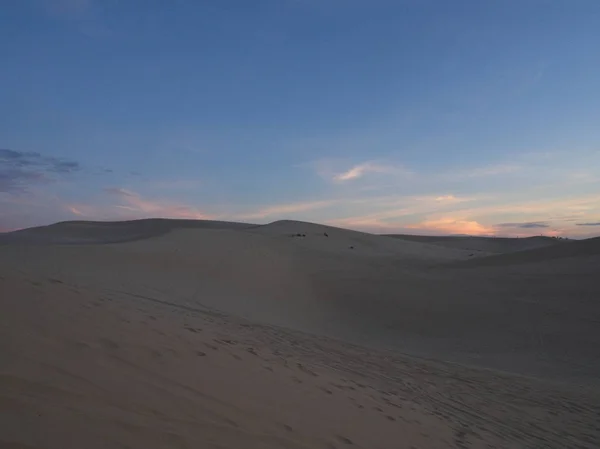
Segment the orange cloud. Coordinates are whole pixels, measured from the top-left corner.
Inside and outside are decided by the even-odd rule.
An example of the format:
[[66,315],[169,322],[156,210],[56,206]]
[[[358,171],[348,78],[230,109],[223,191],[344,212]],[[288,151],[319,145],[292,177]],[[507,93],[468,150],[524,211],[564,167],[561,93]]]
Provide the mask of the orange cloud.
[[84,216],[86,214],[78,208],[74,206],[68,205],[65,206],[68,211],[69,211],[74,215],[80,216]]
[[424,221],[420,223],[406,226],[408,229],[434,231],[446,234],[486,235],[492,235],[495,233],[495,229],[481,224],[476,221],[464,220],[449,218],[443,218],[441,219]]

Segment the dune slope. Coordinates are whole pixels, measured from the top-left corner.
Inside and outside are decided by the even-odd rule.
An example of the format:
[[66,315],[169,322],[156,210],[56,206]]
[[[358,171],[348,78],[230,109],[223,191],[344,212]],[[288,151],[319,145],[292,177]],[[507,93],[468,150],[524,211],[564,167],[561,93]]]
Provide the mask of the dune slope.
[[[530,251],[563,251],[568,257],[527,256],[528,251],[512,254],[471,256],[471,250],[365,234],[308,223],[284,221],[263,226],[152,220],[124,224],[62,223],[49,230],[31,230],[0,249],[0,380],[0,446],[33,448],[186,447],[393,448],[596,447],[600,434],[596,424],[600,400],[600,327],[595,240],[566,249],[570,243]],[[504,257],[530,257],[530,264],[507,262],[489,264],[485,261]],[[67,244],[50,244],[37,236],[50,232]],[[90,239],[94,244],[74,244],[80,238]]]

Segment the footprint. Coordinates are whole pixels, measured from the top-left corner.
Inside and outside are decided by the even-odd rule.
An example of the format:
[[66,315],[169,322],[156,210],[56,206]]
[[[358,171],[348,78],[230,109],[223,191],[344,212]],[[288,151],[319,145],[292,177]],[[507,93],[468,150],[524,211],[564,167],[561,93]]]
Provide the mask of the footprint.
[[201,351],[197,350],[199,351],[196,351],[196,355],[202,357],[206,356],[207,354],[205,352]]

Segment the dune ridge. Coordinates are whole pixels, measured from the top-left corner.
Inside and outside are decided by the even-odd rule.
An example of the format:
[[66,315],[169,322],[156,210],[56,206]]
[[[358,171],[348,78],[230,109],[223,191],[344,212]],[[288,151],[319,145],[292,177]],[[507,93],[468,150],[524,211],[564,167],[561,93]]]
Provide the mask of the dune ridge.
[[0,234],[0,244],[93,244],[118,243],[141,239],[145,239],[162,235],[176,229],[196,228],[201,229],[244,229],[255,225],[243,223],[207,220],[151,218],[145,219],[122,221],[66,221],[44,226],[36,227]]
[[453,247],[500,254],[526,250],[551,246],[558,244],[567,243],[568,241],[555,239],[551,237],[537,236],[522,238],[496,237],[458,236],[428,236],[397,234],[386,234],[387,237],[433,244],[448,247]]

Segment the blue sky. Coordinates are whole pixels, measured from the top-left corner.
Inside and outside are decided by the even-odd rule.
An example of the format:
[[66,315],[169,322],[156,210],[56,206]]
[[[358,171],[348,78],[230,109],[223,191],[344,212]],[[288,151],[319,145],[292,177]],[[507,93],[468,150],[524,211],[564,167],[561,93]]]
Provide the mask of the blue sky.
[[155,216],[236,220],[263,223],[285,218],[320,222],[373,232],[406,232],[427,234],[534,235],[596,236],[600,234],[600,4],[597,0],[452,0],[169,0],[26,0],[5,2],[0,21],[0,231],[75,219],[125,219]]

